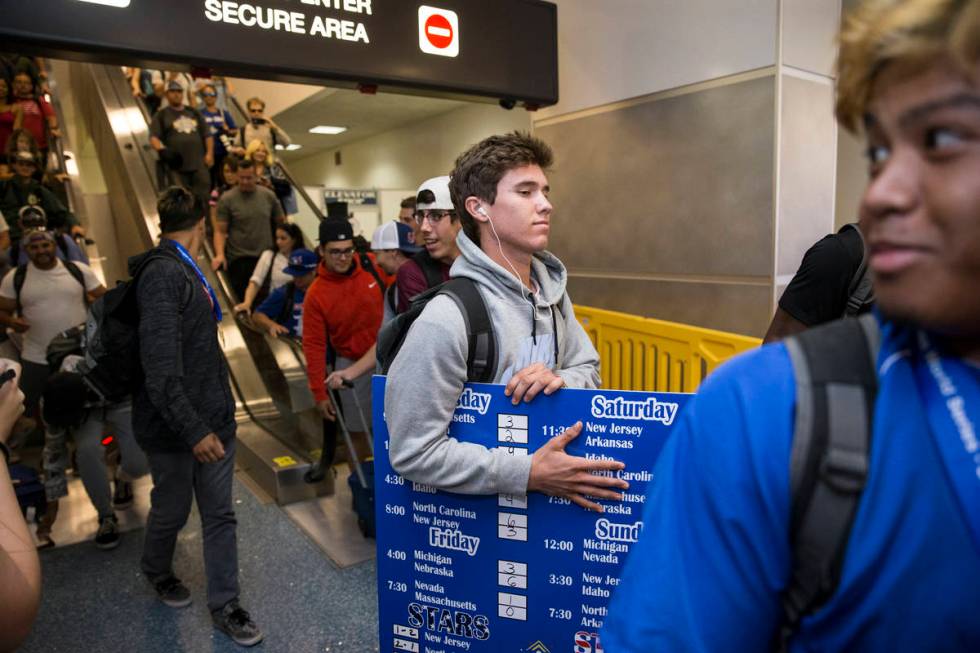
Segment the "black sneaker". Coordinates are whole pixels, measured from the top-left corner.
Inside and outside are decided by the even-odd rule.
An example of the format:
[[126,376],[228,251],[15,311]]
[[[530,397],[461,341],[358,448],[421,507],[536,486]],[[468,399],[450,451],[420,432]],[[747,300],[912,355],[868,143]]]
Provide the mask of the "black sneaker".
[[184,586],[180,580],[173,576],[169,577],[155,583],[154,587],[160,600],[166,605],[172,608],[182,608],[191,604],[191,599],[189,590]]
[[113,515],[100,519],[99,528],[95,537],[95,543],[98,548],[104,550],[108,550],[113,549],[119,545],[120,541],[117,518]]
[[114,485],[115,487],[112,502],[114,510],[124,510],[132,506],[134,501],[133,497],[132,484],[131,482],[116,479]]
[[263,635],[251,618],[248,612],[241,608],[237,600],[232,600],[221,609],[212,612],[212,618],[214,626],[229,636],[233,641],[242,646],[252,646],[262,641]]

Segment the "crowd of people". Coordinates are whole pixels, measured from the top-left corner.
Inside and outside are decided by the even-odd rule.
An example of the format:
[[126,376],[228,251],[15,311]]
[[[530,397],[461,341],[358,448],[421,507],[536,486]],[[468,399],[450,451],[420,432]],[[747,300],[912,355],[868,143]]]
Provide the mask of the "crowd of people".
[[[243,646],[255,645],[263,635],[240,601],[232,478],[236,440],[235,406],[218,332],[222,306],[197,261],[203,243],[214,244],[213,269],[227,271],[235,308],[269,336],[301,339],[311,392],[326,428],[342,413],[355,436],[371,431],[370,417],[348,407],[371,404],[371,374],[380,367],[388,376],[384,403],[392,467],[407,480],[467,495],[546,493],[599,513],[629,489],[620,461],[572,456],[564,450],[583,430],[580,421],[526,457],[455,440],[447,434],[464,383],[477,379],[500,384],[516,404],[566,388],[598,388],[599,356],[574,314],[564,264],[546,249],[552,227],[549,146],[521,132],[487,137],[460,154],[448,175],[427,179],[365,243],[357,237],[345,205],[320,222],[315,245],[308,248],[275,181],[274,149],[288,139],[251,99],[247,126],[235,126],[214,81],[201,84],[166,73],[133,71],[133,90],[149,104],[156,97],[150,141],[178,182],[159,195],[160,244],[130,262],[141,381],[130,402],[111,401],[84,382],[87,354],[76,350],[71,332],[106,290],[64,239],[78,226],[36,176],[40,162],[30,149],[14,152],[14,178],[0,185],[0,208],[18,217],[6,233],[19,249],[0,285],[0,323],[24,336],[17,364],[0,363],[0,447],[6,460],[16,455],[20,396],[43,430],[47,521],[64,490],[70,434],[83,484],[99,515],[98,547],[118,544],[114,508],[131,498],[131,480],[149,471],[154,481],[140,567],[163,604],[180,609],[193,600],[172,566],[177,537],[196,498],[202,521],[208,608],[216,627]],[[864,129],[871,171],[858,222],[812,247],[780,303],[764,346],[716,370],[686,408],[655,469],[639,536],[608,608],[601,640],[609,651],[822,650],[974,650],[980,647],[980,540],[977,430],[980,406],[980,148],[980,4],[906,1],[859,6],[841,29],[836,114],[846,129]],[[0,571],[35,584],[36,566],[19,523],[3,544]],[[118,444],[114,497],[99,436],[109,430]],[[11,131],[26,118],[17,90],[8,103]],[[36,596],[27,592],[17,607],[25,615],[36,609]],[[26,93],[44,80],[16,72]],[[8,518],[10,498],[0,493],[0,515]]]

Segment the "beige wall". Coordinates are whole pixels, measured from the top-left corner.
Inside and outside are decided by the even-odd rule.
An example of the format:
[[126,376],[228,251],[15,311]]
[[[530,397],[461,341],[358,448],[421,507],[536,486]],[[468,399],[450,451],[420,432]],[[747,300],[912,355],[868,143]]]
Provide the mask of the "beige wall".
[[[394,189],[417,188],[419,183],[428,178],[449,173],[457,156],[468,147],[491,134],[530,128],[530,115],[522,109],[507,111],[495,105],[473,104],[439,116],[307,157],[290,163],[290,170],[305,185],[321,185],[334,188],[363,188]],[[337,149],[342,153],[342,165],[334,165],[334,153]]]
[[535,120],[540,120],[746,71],[773,65],[776,57],[777,0],[555,0],[558,7],[559,49],[559,104],[536,113]]
[[325,90],[320,86],[267,81],[241,78],[229,78],[235,96],[242,104],[244,109],[248,99],[252,97],[260,97],[266,104],[265,116],[274,116],[316,93]]
[[864,152],[865,145],[863,137],[855,135],[841,128],[838,137],[837,166],[837,177],[835,221],[835,227],[838,228],[844,224],[857,221],[859,204],[868,179],[868,169],[867,162]]

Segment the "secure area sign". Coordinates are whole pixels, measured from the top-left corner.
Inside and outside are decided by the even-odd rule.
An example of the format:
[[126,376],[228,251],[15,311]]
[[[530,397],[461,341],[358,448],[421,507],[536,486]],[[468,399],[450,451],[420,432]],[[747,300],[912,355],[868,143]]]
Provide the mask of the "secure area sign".
[[542,106],[557,103],[557,7],[543,0],[496,0],[487,3],[468,0],[431,0],[422,3],[405,0],[30,0],[0,0],[0,36],[9,46],[58,57],[79,58],[157,69],[176,63],[209,68],[223,74],[307,82],[317,82],[427,90],[436,95],[462,95]]
[[618,474],[631,484],[622,501],[601,500],[605,513],[587,512],[566,499],[538,494],[481,496],[451,494],[404,479],[393,471],[387,457],[388,435],[383,412],[384,377],[374,377],[375,471],[380,631],[381,652],[446,653],[467,652],[602,653],[599,634],[628,552],[644,530],[643,511],[656,460],[690,395],[563,389],[551,397],[540,396],[530,403],[513,406],[499,385],[468,384],[459,400],[449,430],[450,437],[501,449],[510,456],[527,456],[576,421],[583,421],[583,431],[566,450],[572,455],[623,461],[627,468]]

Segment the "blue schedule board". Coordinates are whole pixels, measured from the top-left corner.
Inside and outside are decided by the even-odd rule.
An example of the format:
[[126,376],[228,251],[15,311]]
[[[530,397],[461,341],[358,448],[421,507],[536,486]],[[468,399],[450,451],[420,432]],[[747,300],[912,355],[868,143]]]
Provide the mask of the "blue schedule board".
[[477,496],[448,493],[403,479],[392,470],[387,454],[388,434],[384,416],[384,377],[374,377],[375,469],[380,638],[380,652],[445,653],[465,652],[592,653],[602,651],[598,635],[628,552],[641,533],[645,499],[656,459],[690,395],[567,389],[514,407],[501,385],[466,384],[449,429],[449,436],[489,447],[504,447],[510,455],[529,455],[578,420],[583,421],[583,432],[566,450],[569,454],[624,462],[627,468],[618,474],[631,484],[622,502],[601,500],[606,513],[588,512],[567,500],[542,494]]

